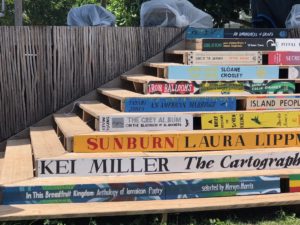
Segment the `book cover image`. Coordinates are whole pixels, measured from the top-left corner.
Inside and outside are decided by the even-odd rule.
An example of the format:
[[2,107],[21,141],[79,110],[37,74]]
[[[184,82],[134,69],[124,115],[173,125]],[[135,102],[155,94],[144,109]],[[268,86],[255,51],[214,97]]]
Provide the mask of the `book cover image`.
[[236,110],[236,98],[232,97],[183,97],[177,98],[166,97],[164,98],[127,98],[124,103],[125,107],[124,111],[127,112],[177,112],[198,111],[231,111]]
[[227,113],[219,114],[221,113],[202,114],[201,119],[202,129],[227,129],[260,128],[287,128],[300,127],[300,112],[294,111],[288,111],[284,112],[249,112]]
[[258,94],[293,94],[296,90],[296,86],[294,81],[290,80],[279,80],[275,81],[265,80],[259,81],[208,81],[200,83],[200,94],[208,95],[209,94],[213,95],[214,94],[224,94],[222,95],[231,94],[239,94],[243,95]]
[[231,65],[225,66],[194,66],[185,65],[181,66],[168,66],[168,79],[181,80],[192,80],[213,81],[217,81],[221,80],[222,81],[231,80],[235,81],[238,80],[242,80],[265,79],[263,80],[272,79],[279,79],[279,66],[229,66]]
[[289,191],[292,192],[300,192],[300,174],[296,174],[294,175],[290,175],[289,178]]
[[166,199],[198,198],[215,197],[240,196],[244,196],[266,194],[277,194],[281,192],[280,185],[280,177],[265,177],[261,176],[259,177],[248,177],[234,178],[212,179],[197,180],[175,181],[168,182],[168,185],[166,185]]
[[289,30],[284,28],[258,28],[246,29],[238,28],[240,29],[230,28],[197,28],[189,27],[186,32],[186,39],[189,40],[205,38],[288,38],[289,36]]
[[99,202],[139,201],[191,198],[216,197],[247,195],[274,194],[280,193],[280,177],[243,177],[241,178],[207,179],[181,180],[154,182],[130,183],[95,184],[89,184],[54,186],[39,186],[17,187],[8,187],[2,189],[2,204],[6,205],[15,204],[39,204],[62,203],[76,203]]
[[38,204],[61,203],[72,203],[95,202],[129,201],[150,200],[165,199],[165,191],[164,187],[161,183],[149,182],[145,183],[137,183],[113,184],[86,184],[55,186],[12,187],[4,188],[3,195],[2,204],[6,205],[13,204]]
[[268,55],[268,64],[271,65],[300,65],[300,52],[269,52]]

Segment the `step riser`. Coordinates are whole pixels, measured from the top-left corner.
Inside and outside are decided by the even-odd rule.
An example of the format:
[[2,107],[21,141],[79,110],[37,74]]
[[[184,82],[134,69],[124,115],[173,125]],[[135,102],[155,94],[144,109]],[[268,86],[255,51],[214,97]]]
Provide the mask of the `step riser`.
[[[166,77],[169,79],[182,80],[186,79],[187,80],[201,80],[208,81],[239,80],[265,79],[267,80],[278,79],[280,78],[280,66],[193,66],[183,65],[181,66],[167,66],[167,72]],[[292,71],[288,74],[285,74],[290,78],[290,73],[292,77]],[[296,79],[295,75],[293,75],[293,78]]]
[[224,98],[216,97],[205,97],[199,98],[195,97],[167,98],[162,97],[158,98],[152,97],[154,98],[126,98],[122,104],[122,111],[127,112],[180,112],[215,111],[235,111],[237,107],[237,101],[235,97],[222,97]]
[[262,52],[206,52],[192,51],[185,54],[184,55],[184,60],[185,64],[192,65],[261,65],[263,62],[262,56]]
[[300,112],[294,111],[289,111],[285,112],[251,112],[229,113],[217,113],[201,114],[201,127],[204,131],[206,129],[213,130],[229,129],[256,128],[287,128],[300,127]]
[[172,156],[172,153],[167,156],[158,156],[140,157],[136,156],[128,157],[109,157],[87,158],[79,158],[62,157],[58,159],[37,160],[36,165],[36,177],[73,177],[96,176],[117,176],[154,174],[167,173],[195,173],[218,172],[223,172],[261,170],[295,169],[300,168],[300,151],[290,152],[279,151],[281,152],[263,153],[259,152],[255,153],[235,154],[223,154],[207,155],[190,153],[185,156]]
[[2,191],[2,204],[6,205],[15,204],[35,204],[58,203],[72,203],[95,202],[128,201],[160,200],[179,199],[196,198],[219,197],[245,195],[276,194],[281,193],[280,184],[280,177],[245,177],[243,178],[211,179],[205,180],[186,180],[154,182],[139,183],[95,184],[64,186],[40,186],[18,187],[5,187]]
[[138,113],[145,112],[210,112],[225,111],[248,110],[279,110],[296,109],[300,109],[300,96],[296,95],[292,96],[291,95],[287,96],[282,95],[270,96],[266,96],[265,95],[252,97],[253,96],[245,96],[239,99],[235,96],[225,97],[216,97],[212,96],[198,97],[191,96],[187,97],[178,97],[174,98],[162,96],[158,98],[152,97],[127,98],[122,102],[120,104],[121,111],[126,112]]
[[300,63],[300,52],[269,52],[268,55],[268,64],[271,65],[299,65]]
[[190,133],[182,133],[178,134],[170,133],[159,134],[149,133],[124,134],[96,135],[80,135],[74,136],[74,152],[81,153],[122,152],[157,152],[161,151],[166,152],[178,151],[182,152],[191,151],[204,151],[217,150],[221,151],[228,150],[249,149],[268,148],[274,148],[295,147],[299,146],[299,141],[300,134],[298,130],[288,131],[276,131],[272,130],[268,131],[256,129],[255,131],[251,130],[247,131],[233,130],[232,131],[216,133],[211,131],[207,131]]
[[218,66],[223,65],[253,65],[251,66],[260,65],[285,65],[289,66],[294,65],[296,66],[300,64],[300,52],[280,51],[267,52],[255,51],[223,51],[198,51],[187,50],[183,51],[171,51],[166,53],[172,56],[177,56],[177,61],[183,64],[196,66],[203,65],[214,65]]
[[154,113],[150,114],[144,113],[120,113],[109,115],[102,114],[96,117],[90,116],[89,122],[95,123],[95,130],[102,132],[119,132],[142,131],[167,131],[174,130],[181,131],[204,130],[236,129],[269,128],[300,128],[300,113],[296,111],[292,110],[290,111],[255,111],[237,112],[231,113],[227,112],[221,113],[213,113],[197,112],[193,113],[185,112],[180,115],[171,115],[174,113]]
[[246,38],[242,39],[228,39],[202,39],[188,40],[186,43],[187,49],[193,50],[210,51],[289,51],[296,52],[300,51],[300,39],[263,39],[265,38],[249,39]]
[[286,38],[290,37],[292,33],[290,29],[273,28],[263,29],[248,29],[250,28],[245,29],[239,28],[240,29],[228,28],[215,28],[211,29],[201,28],[195,28],[191,27],[187,29],[185,38],[188,40],[198,39],[199,38]]
[[300,109],[300,96],[294,95],[296,96],[287,96],[281,95],[283,96],[268,96],[254,97],[250,96],[246,98],[245,102],[244,100],[246,110],[279,110],[296,109]]
[[183,81],[185,80],[171,81],[168,80],[164,81],[148,81],[144,86],[143,94],[179,94],[186,95],[184,94],[211,95],[215,94],[226,95],[230,95],[228,94],[237,95],[265,94],[291,94],[296,93],[296,84],[294,80],[273,80],[251,81],[211,81]]

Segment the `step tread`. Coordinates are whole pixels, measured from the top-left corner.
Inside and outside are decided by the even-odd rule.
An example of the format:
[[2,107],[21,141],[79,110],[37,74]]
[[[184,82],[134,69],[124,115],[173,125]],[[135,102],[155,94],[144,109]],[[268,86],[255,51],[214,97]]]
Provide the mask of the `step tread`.
[[132,75],[121,75],[121,78],[128,81],[139,83],[147,83],[149,81],[165,81],[166,79],[153,76],[149,75],[139,74],[136,74]]
[[91,101],[87,102],[79,103],[79,107],[84,111],[88,113],[94,117],[97,118],[102,114],[113,114],[120,113],[120,111],[118,111],[104,104],[99,102],[100,101]]
[[5,155],[2,163],[1,178],[1,184],[7,184],[16,182],[26,180],[33,178],[33,172],[32,151],[30,141],[29,139],[21,139],[19,140],[11,140],[7,141],[7,147],[6,145]]
[[184,65],[180,63],[164,62],[145,62],[144,65],[148,67],[152,67],[159,68],[163,69],[169,66],[173,66]]
[[202,52],[204,51],[196,50],[167,50],[166,53],[169,54],[174,54],[181,55],[191,52]]
[[184,152],[171,152],[173,153],[167,152],[130,152],[100,153],[67,153],[63,155],[46,158],[45,159],[53,160],[62,159],[83,159],[106,158],[118,158],[133,157],[131,158],[138,157],[180,157],[180,156],[184,157],[188,156],[190,157],[213,156],[237,155],[255,154],[256,155],[277,153],[298,152],[300,153],[298,147],[291,147],[287,148],[275,148],[253,149],[233,150],[229,150],[221,152],[215,151],[193,152],[186,153]]
[[62,132],[65,138],[71,137],[78,134],[81,134],[93,132],[93,129],[92,129],[83,121],[76,115],[74,114],[54,114],[54,119],[61,132]]
[[116,98],[114,99],[122,100],[126,98],[137,97],[145,97],[148,95],[145,95],[134,92],[120,88],[99,88],[98,91],[103,94],[109,97]]
[[[224,54],[228,55],[226,54],[234,55],[234,53],[239,53],[242,51],[229,51],[231,52],[227,51],[209,51],[193,50],[167,50],[166,52],[169,54],[177,54],[182,55],[188,53],[202,53],[206,52],[210,54],[210,53],[213,54]],[[259,51],[244,51],[242,52],[246,54],[248,53],[259,52],[263,53],[267,53],[269,52]]]
[[248,208],[268,206],[291,205],[295,205],[300,203],[300,193],[284,193],[282,194],[271,195],[249,196],[219,197],[213,198],[188,199],[170,200],[143,201],[121,202],[86,203],[68,204],[56,204],[34,205],[24,205],[4,206],[0,206],[0,220],[25,220],[47,218],[61,218],[107,216],[129,215],[148,214],[156,214],[182,212],[202,211],[215,210],[229,209]]
[[48,177],[50,178],[43,177],[39,178],[39,177],[31,179],[4,185],[5,187],[26,186],[43,186],[47,185],[56,186],[65,185],[88,184],[98,184],[121,183],[144,182],[154,182],[171,181],[182,180],[205,179],[216,179],[229,178],[246,177],[269,176],[275,176],[286,177],[293,174],[297,175],[300,174],[300,169],[276,169],[272,170],[263,170],[241,171],[217,172],[190,173],[182,173],[160,174],[136,175],[120,176],[104,176],[74,177]]
[[[89,133],[79,134],[77,134],[81,136],[98,135],[104,136],[123,135],[123,136],[130,135],[142,135],[140,136],[157,135],[162,134],[169,135],[176,134],[180,135],[205,134],[224,134],[235,133],[239,134],[244,133],[242,134],[249,133],[259,133],[266,132],[264,133],[274,132],[278,133],[285,132],[299,132],[300,134],[300,128],[256,128],[250,129],[242,128],[242,129],[210,130],[203,130],[181,131],[177,131],[173,130],[167,131],[130,131],[123,133],[125,132],[102,132],[94,131]],[[78,135],[73,135],[76,136]]]
[[263,94],[243,95],[223,95],[219,94],[209,95],[186,95],[166,94],[163,95],[159,94],[147,95],[141,94],[127,90],[120,88],[97,88],[98,92],[105,95],[122,101],[123,100],[127,98],[176,98],[180,97],[181,98],[205,98],[220,97],[222,98],[235,97],[238,99],[242,99],[272,96],[276,97],[281,96],[287,97],[292,96],[300,96],[300,94],[284,94],[280,95],[276,94]]
[[60,156],[66,153],[66,152],[57,135],[55,131],[52,127],[47,126],[45,127],[31,127],[30,130],[30,134],[32,145],[34,155],[35,159],[46,158],[51,157]]
[[[150,81],[164,81],[168,82],[185,81],[191,81],[204,83],[208,81],[206,81],[196,80],[189,80],[185,79],[179,80],[163,78],[161,78],[149,75],[141,75],[136,74],[132,75],[122,75],[121,78],[128,81],[145,84],[149,82]],[[270,82],[271,81],[293,81],[296,83],[300,83],[300,79],[269,79]],[[268,80],[268,79],[251,79],[251,81],[256,81],[256,82]],[[222,82],[233,82],[230,80],[225,80],[223,81],[219,81]],[[244,79],[246,80],[239,80],[239,82],[245,81],[249,81],[249,79]],[[249,96],[254,96],[250,94],[249,94]],[[213,81],[209,81],[210,82],[215,82]],[[200,96],[200,93],[199,95],[196,96]],[[217,81],[216,79],[215,81]]]

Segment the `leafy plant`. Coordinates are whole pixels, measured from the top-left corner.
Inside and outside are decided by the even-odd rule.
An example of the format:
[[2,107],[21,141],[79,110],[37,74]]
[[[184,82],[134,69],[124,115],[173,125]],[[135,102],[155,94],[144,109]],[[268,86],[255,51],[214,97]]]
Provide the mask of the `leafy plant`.
[[[100,4],[104,0],[47,0],[49,1],[41,0],[23,0],[24,4],[24,24],[29,25],[65,25],[68,11],[75,6],[80,6],[84,4]],[[212,15],[214,19],[214,25],[217,27],[221,27],[226,23],[230,21],[241,22],[239,19],[239,12],[242,10],[249,12],[249,0],[243,0],[190,0],[195,6]],[[139,26],[140,22],[140,9],[141,5],[145,0],[106,0],[107,5],[107,9],[111,11],[116,17],[116,22],[118,26]],[[13,25],[14,21],[14,0],[6,0],[6,15],[4,18],[0,18],[0,25]]]
[[121,0],[123,1],[117,0],[111,0],[109,1],[108,2],[107,9],[111,11],[116,17],[116,22],[118,26],[139,26],[140,22],[140,17],[139,12],[140,14],[140,8],[142,1],[140,0],[132,0],[134,1],[126,0]]

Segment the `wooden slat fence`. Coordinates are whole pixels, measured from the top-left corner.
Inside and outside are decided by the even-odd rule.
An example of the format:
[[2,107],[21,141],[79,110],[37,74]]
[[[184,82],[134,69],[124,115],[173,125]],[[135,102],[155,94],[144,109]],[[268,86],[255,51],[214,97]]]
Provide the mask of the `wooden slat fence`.
[[182,30],[174,28],[142,28],[136,27],[120,28],[88,27],[0,27],[0,142],[24,129],[83,95],[109,81],[156,54],[165,48],[165,46],[177,36],[181,37]]

